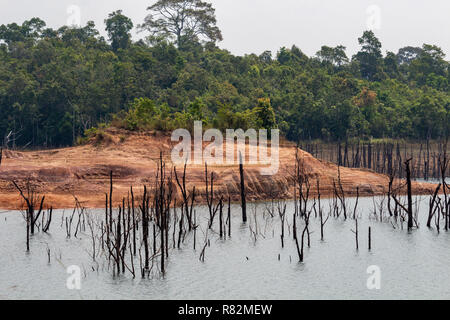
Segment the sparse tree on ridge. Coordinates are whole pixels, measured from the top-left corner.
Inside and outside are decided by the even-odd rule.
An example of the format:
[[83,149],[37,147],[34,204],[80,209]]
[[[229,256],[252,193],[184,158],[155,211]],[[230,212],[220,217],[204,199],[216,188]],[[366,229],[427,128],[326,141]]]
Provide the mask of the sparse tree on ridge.
[[348,63],[350,61],[349,60],[345,52],[346,48],[345,46],[340,45],[334,48],[326,46],[322,46],[320,51],[318,51],[316,55],[322,62],[326,62],[334,65],[338,67]]
[[109,18],[105,20],[106,30],[111,41],[111,45],[114,51],[117,51],[119,48],[124,49],[128,47],[131,40],[131,36],[130,32],[133,27],[133,22],[127,17],[122,14],[122,10],[119,10],[109,14]]
[[217,21],[215,15],[215,10],[210,3],[204,2],[200,0],[160,0],[146,10],[151,12],[145,19],[144,23],[139,28],[149,31],[152,37],[159,38],[165,38],[174,40],[179,49],[185,41],[200,39],[204,39],[212,42],[221,41],[222,37],[221,31],[216,25]]
[[365,31],[361,37],[357,39],[362,48],[353,58],[360,62],[361,73],[362,77],[369,80],[374,80],[375,76],[379,70],[382,56],[381,47],[382,49],[382,44],[372,31]]

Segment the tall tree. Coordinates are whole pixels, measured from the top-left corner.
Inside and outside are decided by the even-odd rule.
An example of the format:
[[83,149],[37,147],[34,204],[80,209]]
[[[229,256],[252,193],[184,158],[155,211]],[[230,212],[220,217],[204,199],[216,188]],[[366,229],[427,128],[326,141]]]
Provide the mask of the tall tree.
[[448,62],[444,61],[445,54],[440,47],[434,45],[424,44],[422,48],[419,56],[410,63],[409,72],[409,79],[416,82],[420,85],[427,85],[438,89],[445,90],[448,84],[446,79]]
[[407,47],[400,48],[397,54],[397,58],[398,62],[399,65],[405,64],[409,65],[412,61],[418,58],[422,53],[422,48],[418,47],[406,46]]
[[41,36],[43,29],[46,25],[44,21],[39,18],[36,18],[36,17],[26,21],[22,24],[22,28],[27,37],[34,38],[32,39],[37,39]]
[[270,99],[268,98],[262,98],[258,99],[258,105],[253,110],[257,118],[256,120],[258,124],[259,127],[265,129],[271,129],[276,127],[276,122],[275,113],[271,105]]
[[317,52],[316,55],[322,62],[328,63],[336,66],[339,67],[345,64],[349,61],[347,56],[345,52],[346,48],[345,46],[340,45],[334,48],[326,46],[322,46],[320,51]]
[[210,3],[204,2],[200,0],[160,0],[146,10],[151,12],[145,19],[144,23],[140,27],[145,30],[149,31],[153,37],[159,38],[174,39],[179,49],[185,41],[197,40],[202,38],[212,42],[221,41],[222,37],[221,30],[216,26],[217,21],[215,15],[215,10]]
[[32,19],[24,21],[21,26],[16,23],[12,23],[7,25],[0,25],[0,40],[3,40],[9,45],[15,42],[24,41],[31,39],[36,40],[41,36],[43,28],[47,25],[45,22],[39,18],[32,18]]
[[441,48],[435,45],[423,44],[422,51],[417,61],[417,63],[422,72],[426,74],[430,73],[434,73],[440,75],[444,75],[446,69],[445,65],[446,63],[444,59],[445,55]]
[[106,28],[113,50],[116,51],[120,48],[123,49],[128,48],[131,38],[130,30],[131,31],[133,27],[133,22],[129,18],[122,14],[122,10],[119,10],[109,14],[109,18],[105,20]]
[[382,56],[381,50],[382,44],[372,31],[365,31],[362,36],[363,37],[358,38],[358,41],[361,46],[361,50],[358,52],[354,58],[360,63],[361,75],[365,78],[373,81],[375,76],[379,70],[381,60]]
[[392,52],[387,51],[385,59],[384,57],[384,69],[387,74],[392,78],[394,78],[398,77],[399,72],[398,61],[397,56]]

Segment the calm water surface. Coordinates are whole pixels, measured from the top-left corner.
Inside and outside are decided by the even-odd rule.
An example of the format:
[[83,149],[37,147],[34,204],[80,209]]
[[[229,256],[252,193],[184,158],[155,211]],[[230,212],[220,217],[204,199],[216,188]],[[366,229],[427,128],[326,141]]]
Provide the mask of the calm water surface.
[[[207,212],[205,207],[197,207],[197,213],[202,226],[197,235],[197,250],[193,250],[193,236],[187,236],[182,249],[171,249],[165,277],[155,276],[150,279],[133,279],[129,274],[114,278],[103,257],[98,258],[98,264],[93,262],[91,256],[91,242],[88,230],[67,240],[65,228],[60,226],[63,210],[55,212],[50,234],[37,233],[31,240],[31,253],[25,253],[25,223],[20,212],[8,212],[0,214],[0,299],[424,299],[450,299],[450,235],[444,231],[429,230],[425,225],[428,207],[428,198],[423,197],[419,209],[420,228],[409,233],[398,224],[395,229],[388,219],[382,222],[375,220],[371,214],[374,201],[370,198],[360,199],[359,211],[360,249],[355,249],[354,220],[331,217],[325,227],[325,241],[320,241],[320,220],[311,216],[311,248],[305,248],[305,263],[298,263],[298,257],[290,226],[286,228],[285,248],[281,248],[280,233],[280,220],[277,214],[272,219],[265,211],[266,204],[262,203],[249,205],[249,222],[245,225],[240,223],[240,208],[237,204],[232,207],[232,238],[220,241],[218,234],[210,232],[209,237],[211,244],[206,248],[205,263],[198,261],[204,236]],[[82,290],[69,290],[66,286],[67,277],[66,268],[71,265],[78,265],[82,270]],[[381,290],[367,290],[367,267],[377,265],[381,270]],[[367,249],[368,225],[372,227],[372,252]],[[288,225],[292,224],[293,203],[287,202]],[[324,210],[328,211],[328,202],[323,200]],[[258,229],[256,240],[251,231]],[[103,211],[91,212],[101,217]],[[46,248],[50,249],[50,264]]]

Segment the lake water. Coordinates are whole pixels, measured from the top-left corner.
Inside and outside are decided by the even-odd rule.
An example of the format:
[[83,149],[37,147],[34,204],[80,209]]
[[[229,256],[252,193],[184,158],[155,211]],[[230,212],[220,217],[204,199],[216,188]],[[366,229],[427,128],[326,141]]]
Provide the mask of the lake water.
[[[424,299],[450,299],[450,234],[444,231],[429,230],[425,224],[428,207],[428,198],[423,196],[419,208],[419,229],[407,232],[405,222],[403,230],[399,224],[395,226],[387,218],[382,222],[375,220],[371,213],[373,206],[372,198],[360,198],[359,213],[359,251],[355,249],[354,220],[331,217],[325,226],[325,240],[320,241],[320,220],[311,216],[311,248],[305,248],[305,258],[303,263],[299,263],[291,228],[286,227],[285,247],[281,249],[280,232],[280,219],[277,212],[272,219],[265,211],[265,203],[250,204],[248,209],[249,221],[245,226],[241,222],[239,205],[232,205],[232,237],[222,241],[217,233],[209,232],[210,245],[206,249],[204,262],[199,261],[208,213],[205,207],[197,207],[197,213],[201,228],[197,233],[197,249],[193,251],[193,236],[188,234],[181,249],[171,249],[165,276],[156,275],[149,279],[132,278],[129,274],[114,278],[104,257],[97,257],[98,264],[92,261],[90,236],[88,231],[78,234],[78,238],[67,239],[65,228],[60,226],[63,211],[55,211],[49,235],[40,232],[32,237],[30,254],[25,251],[25,221],[19,212],[0,213],[0,299]],[[67,266],[77,265],[82,269],[81,290],[69,290],[66,285],[68,275]],[[373,265],[378,266],[381,273],[381,288],[372,290],[367,289],[367,268]],[[287,202],[287,221],[292,224],[293,202]],[[368,251],[368,226],[372,226],[372,251]],[[258,233],[256,240],[251,230],[256,231],[255,216],[257,220]],[[91,213],[101,218],[103,211],[99,210]],[[328,211],[328,200],[323,200],[323,208]],[[299,223],[299,234],[304,226]],[[47,249],[50,249],[50,264]]]

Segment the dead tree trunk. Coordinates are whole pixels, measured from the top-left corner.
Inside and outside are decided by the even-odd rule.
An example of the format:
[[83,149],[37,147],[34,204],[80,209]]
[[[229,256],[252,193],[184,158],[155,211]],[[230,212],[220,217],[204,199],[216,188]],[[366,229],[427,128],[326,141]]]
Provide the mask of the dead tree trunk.
[[[302,234],[301,244],[300,255],[300,262],[303,262],[304,260],[304,242],[305,234],[308,233],[308,238],[309,236],[309,220],[311,212],[310,210],[304,217],[305,225]],[[308,240],[308,248],[309,246],[309,238]]]
[[141,210],[142,218],[141,216],[142,224],[142,233],[144,248],[144,269],[147,270],[149,269],[149,246],[148,242],[149,224],[149,220],[148,207],[149,201],[147,195],[147,190],[146,186],[144,186],[144,190],[142,203]]
[[227,211],[228,217],[228,237],[231,237],[231,199],[229,195],[228,200],[228,213]]
[[135,209],[135,205],[133,188],[132,187],[130,188],[131,194],[131,204],[133,229],[133,235],[132,233],[133,239],[133,255],[136,256],[136,222]]
[[43,225],[43,229],[42,229],[44,233],[47,233],[49,230],[52,219],[52,209],[53,211],[52,207],[51,207],[48,212],[49,216],[48,215],[47,221],[45,225]]
[[281,223],[281,244],[283,249],[284,247],[284,232],[285,218],[286,208],[286,204],[284,204],[282,208],[280,204],[278,204],[278,212],[280,217]]
[[447,142],[446,141],[443,147],[443,155],[442,160],[439,159],[441,177],[442,181],[443,194],[444,196],[442,210],[443,210],[442,214],[444,215],[445,223],[445,230],[448,230],[450,227],[450,199],[448,198],[448,194],[447,192],[450,188],[448,184],[446,182],[446,174],[449,162],[447,158],[447,154],[446,150],[447,146]]
[[394,174],[392,173],[389,177],[389,181],[387,197],[387,206],[389,214],[391,217],[393,216],[391,204],[391,200],[392,196],[393,188]]
[[408,210],[407,215],[408,213],[408,230],[411,230],[413,227],[413,209],[412,196],[411,175],[410,163],[411,159],[408,159],[405,163],[407,186]]
[[359,250],[358,232],[358,220],[359,219],[355,218],[355,230],[352,230],[352,231],[355,235],[356,250]]
[[436,198],[441,186],[440,182],[437,188],[436,188],[434,193],[431,197],[429,203],[429,213],[427,221],[427,227],[430,228],[432,219],[438,207],[436,203]]
[[166,177],[166,165],[160,152],[159,173],[156,181],[154,201],[154,206],[157,220],[160,231],[160,270],[163,275],[165,274],[166,260],[169,255],[168,247],[169,249],[169,234],[168,236],[171,206],[173,198],[173,190],[172,175]]
[[246,201],[245,184],[244,175],[243,162],[242,155],[240,152],[239,158],[239,162],[240,180],[240,191],[241,197],[242,217],[244,223],[248,222],[247,221],[246,206]]
[[302,262],[303,260],[302,252],[301,252],[298,240],[297,233],[297,229],[296,220],[297,218],[295,212],[293,215],[293,236],[296,244],[297,252],[299,257],[299,261]]
[[[323,214],[323,210],[321,204],[320,184],[319,179],[317,179],[316,182],[316,186],[318,198],[318,213],[320,220],[320,227],[321,239],[323,242],[324,238],[324,227],[327,222],[329,218],[329,214],[325,220],[324,221]],[[316,206],[314,202],[314,207],[313,207],[316,212],[315,213],[317,217],[317,215]]]
[[113,173],[114,172],[110,171],[110,187],[109,204],[110,221],[110,225],[109,227],[111,232],[112,230],[112,203],[113,185]]
[[357,193],[356,200],[354,208],[353,217],[355,219],[357,219],[357,208],[359,200],[359,187],[357,187],[356,190]]
[[213,225],[215,217],[219,207],[219,205],[214,206],[214,172],[211,172],[210,178],[210,182],[209,184],[208,177],[208,169],[206,161],[205,163],[205,192],[207,204],[209,211],[209,215],[210,217],[208,225],[208,228],[211,229]]
[[[175,166],[174,170],[176,181],[178,185],[182,195],[185,212],[188,222],[189,231],[192,230],[192,217],[190,217],[189,206],[189,199],[186,186],[186,170],[187,162],[186,164],[185,162],[183,171],[182,182],[180,182],[178,176],[177,171]],[[183,210],[182,213],[183,215]]]
[[[27,194],[26,196],[22,190],[15,181],[12,181],[13,184],[18,191],[20,195],[25,202],[26,206],[26,213],[27,229],[29,229],[29,233],[34,234],[35,230],[35,226],[37,221],[43,210],[43,206],[45,198],[45,196],[39,197],[35,192],[29,181],[27,182],[26,189]],[[35,212],[36,204],[40,202],[38,213]],[[28,235],[28,230],[27,233]],[[28,249],[28,244],[27,247]]]
[[109,229],[109,219],[108,202],[108,195],[109,194],[105,193],[105,222],[106,240],[105,244],[109,245],[110,234]]
[[219,202],[219,220],[220,234],[220,238],[222,239],[224,235],[223,222],[223,198],[221,198]]
[[337,185],[336,187],[336,183],[333,179],[333,184],[334,194],[336,198],[341,204],[341,206],[345,221],[347,218],[347,210],[345,194],[341,179],[340,168],[338,165],[338,178]]

